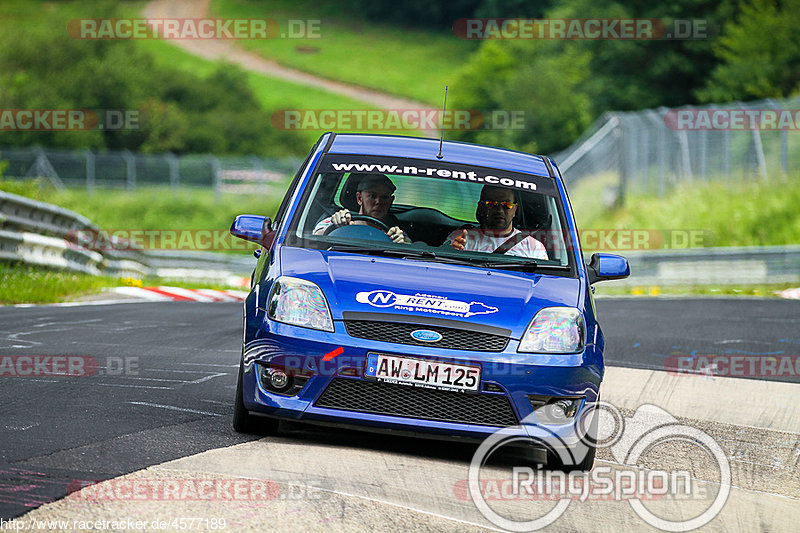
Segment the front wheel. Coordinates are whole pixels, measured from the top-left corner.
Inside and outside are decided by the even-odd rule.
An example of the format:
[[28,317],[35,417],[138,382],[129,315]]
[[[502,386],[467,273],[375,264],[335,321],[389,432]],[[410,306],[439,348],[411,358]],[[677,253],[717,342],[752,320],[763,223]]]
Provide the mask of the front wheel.
[[565,472],[582,471],[587,472],[591,470],[594,464],[596,453],[599,419],[599,413],[596,408],[590,411],[592,418],[589,424],[589,429],[581,438],[579,443],[565,454],[568,459],[564,462],[562,455],[551,449],[548,452],[548,468]]
[[243,362],[240,362],[237,381],[234,406],[233,426],[234,430],[240,433],[268,435],[272,435],[277,433],[279,421],[275,419],[260,417],[251,414],[246,408],[243,402]]
[[592,445],[588,445],[586,450],[581,453],[572,452],[568,455],[583,455],[582,459],[576,463],[565,463],[560,456],[556,453],[548,451],[548,460],[547,465],[548,469],[562,471],[567,473],[575,471],[576,472],[580,471],[587,472],[593,468],[596,452],[596,448]]

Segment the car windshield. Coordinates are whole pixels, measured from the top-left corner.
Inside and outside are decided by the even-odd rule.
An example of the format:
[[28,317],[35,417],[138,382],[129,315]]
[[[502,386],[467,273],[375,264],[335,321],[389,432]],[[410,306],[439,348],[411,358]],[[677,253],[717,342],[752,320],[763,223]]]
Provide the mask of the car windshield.
[[512,270],[539,270],[567,275],[571,273],[570,238],[565,224],[560,195],[552,178],[488,168],[414,159],[328,154],[321,161],[305,190],[290,226],[286,244],[370,255],[380,255]]

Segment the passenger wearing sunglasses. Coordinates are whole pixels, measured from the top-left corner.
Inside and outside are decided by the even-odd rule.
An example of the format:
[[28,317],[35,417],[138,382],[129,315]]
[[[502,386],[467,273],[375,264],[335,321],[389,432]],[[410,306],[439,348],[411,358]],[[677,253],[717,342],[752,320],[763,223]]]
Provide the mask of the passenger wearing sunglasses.
[[446,239],[445,244],[459,250],[506,254],[535,259],[549,259],[543,244],[531,236],[524,234],[517,229],[513,227],[513,220],[518,208],[512,189],[488,185],[484,185],[476,211],[476,218],[480,224],[480,228],[454,230]]

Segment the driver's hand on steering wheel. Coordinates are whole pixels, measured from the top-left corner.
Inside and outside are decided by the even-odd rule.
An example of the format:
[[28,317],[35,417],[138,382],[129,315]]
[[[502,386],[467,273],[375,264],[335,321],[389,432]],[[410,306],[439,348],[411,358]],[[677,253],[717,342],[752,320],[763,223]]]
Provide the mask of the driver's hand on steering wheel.
[[347,209],[343,209],[331,215],[331,222],[334,227],[338,227],[345,226],[351,224],[351,212]]
[[406,238],[403,231],[397,226],[393,226],[386,233],[391,239],[394,243],[405,243],[410,242]]

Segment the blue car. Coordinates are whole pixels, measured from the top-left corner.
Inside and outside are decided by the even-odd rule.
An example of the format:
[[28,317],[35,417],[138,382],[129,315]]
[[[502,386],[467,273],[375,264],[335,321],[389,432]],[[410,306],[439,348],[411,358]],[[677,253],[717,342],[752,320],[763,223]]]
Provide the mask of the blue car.
[[[597,417],[581,418],[597,403],[604,370],[603,335],[596,318],[591,283],[629,276],[628,261],[613,254],[595,254],[585,265],[573,215],[559,170],[550,158],[486,146],[401,136],[326,133],[317,141],[294,178],[274,220],[256,215],[238,215],[230,233],[261,245],[244,311],[243,349],[235,400],[234,428],[239,432],[274,433],[281,419],[437,438],[481,441],[502,428],[540,444],[555,436],[567,450],[587,441],[586,433]],[[561,458],[545,446],[532,446],[535,458],[556,463]],[[593,446],[570,466],[581,469],[592,468]]]

